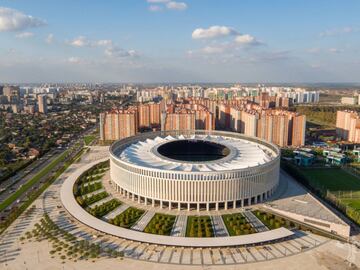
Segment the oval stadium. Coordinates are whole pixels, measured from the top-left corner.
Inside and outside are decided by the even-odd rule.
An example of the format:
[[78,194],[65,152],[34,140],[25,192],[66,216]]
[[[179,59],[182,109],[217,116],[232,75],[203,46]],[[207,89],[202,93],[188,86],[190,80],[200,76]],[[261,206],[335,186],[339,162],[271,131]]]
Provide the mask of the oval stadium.
[[218,131],[187,131],[168,131],[144,133],[115,142],[110,148],[110,177],[117,191],[136,202],[156,207],[183,210],[216,210],[238,208],[261,202],[267,199],[277,188],[279,181],[280,150],[276,146],[258,138],[250,137],[237,133]]

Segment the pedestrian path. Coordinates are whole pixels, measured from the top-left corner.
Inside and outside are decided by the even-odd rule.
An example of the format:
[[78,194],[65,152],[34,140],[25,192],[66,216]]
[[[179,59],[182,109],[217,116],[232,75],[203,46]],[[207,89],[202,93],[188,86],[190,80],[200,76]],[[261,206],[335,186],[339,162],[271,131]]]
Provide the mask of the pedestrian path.
[[213,226],[214,230],[214,235],[217,237],[222,237],[229,236],[229,234],[227,230],[223,220],[221,216],[219,215],[217,216],[211,216]]
[[156,213],[152,211],[148,211],[131,227],[131,229],[138,231],[144,231],[145,228],[150,221],[153,217],[155,214]]
[[178,215],[176,219],[174,225],[170,234],[171,236],[184,237],[186,236],[187,220],[187,216],[185,215]]
[[264,232],[269,230],[254,214],[250,211],[246,211],[243,213],[248,222],[249,222],[256,231],[257,232]]
[[109,201],[114,198],[111,196],[109,196],[105,198],[90,205],[89,204],[89,208],[93,208]]
[[106,215],[102,217],[104,218],[101,219],[107,220],[112,219],[119,215],[123,212],[130,207],[130,206],[126,204],[123,204],[121,205]]
[[97,183],[101,183],[102,182],[101,178],[100,180],[97,180],[84,183],[83,184],[84,187]]
[[94,196],[92,195],[95,195],[105,191],[105,189],[103,188],[96,190],[92,192],[86,194],[82,196],[82,198]]

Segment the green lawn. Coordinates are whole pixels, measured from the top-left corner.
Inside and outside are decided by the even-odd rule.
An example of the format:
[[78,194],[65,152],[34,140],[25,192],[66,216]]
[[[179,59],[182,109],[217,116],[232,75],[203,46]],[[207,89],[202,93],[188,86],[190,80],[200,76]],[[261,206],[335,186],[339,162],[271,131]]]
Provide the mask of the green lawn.
[[351,191],[360,192],[360,179],[352,175],[341,169],[335,168],[320,168],[318,169],[304,169],[301,171],[309,180],[311,185],[320,188],[325,191],[327,190],[332,191]]
[[90,143],[96,139],[96,135],[86,135],[88,136],[84,136],[84,141],[85,145],[89,145]]
[[69,150],[67,150],[54,160],[47,166],[44,168],[39,172],[31,179],[20,188],[12,194],[0,204],[0,211],[1,211],[7,207],[16,200],[17,200],[19,196],[20,196],[29,189],[43,177],[47,174],[61,162],[65,159],[67,155]]

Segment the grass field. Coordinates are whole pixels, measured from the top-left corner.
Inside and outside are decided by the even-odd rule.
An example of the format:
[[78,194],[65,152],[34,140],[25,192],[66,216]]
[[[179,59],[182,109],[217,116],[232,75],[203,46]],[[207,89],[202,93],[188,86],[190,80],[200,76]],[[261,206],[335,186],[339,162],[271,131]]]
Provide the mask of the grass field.
[[[358,210],[360,210],[360,179],[345,171],[339,168],[323,168],[319,169],[305,169],[301,171],[307,178],[312,186],[319,188],[324,191],[328,190],[334,194],[341,202]],[[346,194],[346,198],[344,198],[342,194]],[[348,197],[350,193],[353,198]]]
[[17,191],[16,191],[10,196],[2,202],[0,204],[0,211],[1,211],[7,207],[16,200],[20,196],[29,189],[36,183],[44,176],[47,174],[54,168],[62,161],[66,158],[67,155],[69,150],[67,150],[54,160],[47,166],[44,168],[31,179],[20,187]]
[[325,191],[327,190],[332,191],[358,191],[360,194],[360,180],[356,177],[341,169],[333,168],[322,168],[320,169],[303,169],[302,172],[309,180],[311,185],[321,188]]
[[85,145],[89,145],[90,143],[96,139],[96,136],[94,135],[88,135],[84,137],[84,141]]

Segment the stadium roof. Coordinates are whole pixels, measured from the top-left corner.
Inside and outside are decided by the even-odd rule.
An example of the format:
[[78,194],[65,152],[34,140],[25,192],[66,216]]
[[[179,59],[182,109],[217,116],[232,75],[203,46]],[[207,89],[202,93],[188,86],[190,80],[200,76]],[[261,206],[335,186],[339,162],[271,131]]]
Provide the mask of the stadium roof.
[[[178,171],[199,172],[224,171],[249,168],[264,164],[275,158],[277,154],[270,148],[262,144],[243,139],[239,139],[221,136],[207,135],[193,135],[186,138],[182,135],[174,137],[173,136],[161,137],[157,137],[153,139],[148,139],[132,144],[119,153],[118,154],[120,160],[134,165],[157,169]],[[183,139],[204,140],[224,145],[230,149],[230,153],[227,157],[213,161],[195,162],[181,161],[167,158],[159,154],[156,149],[160,145],[164,143],[176,140],[181,140]]]

